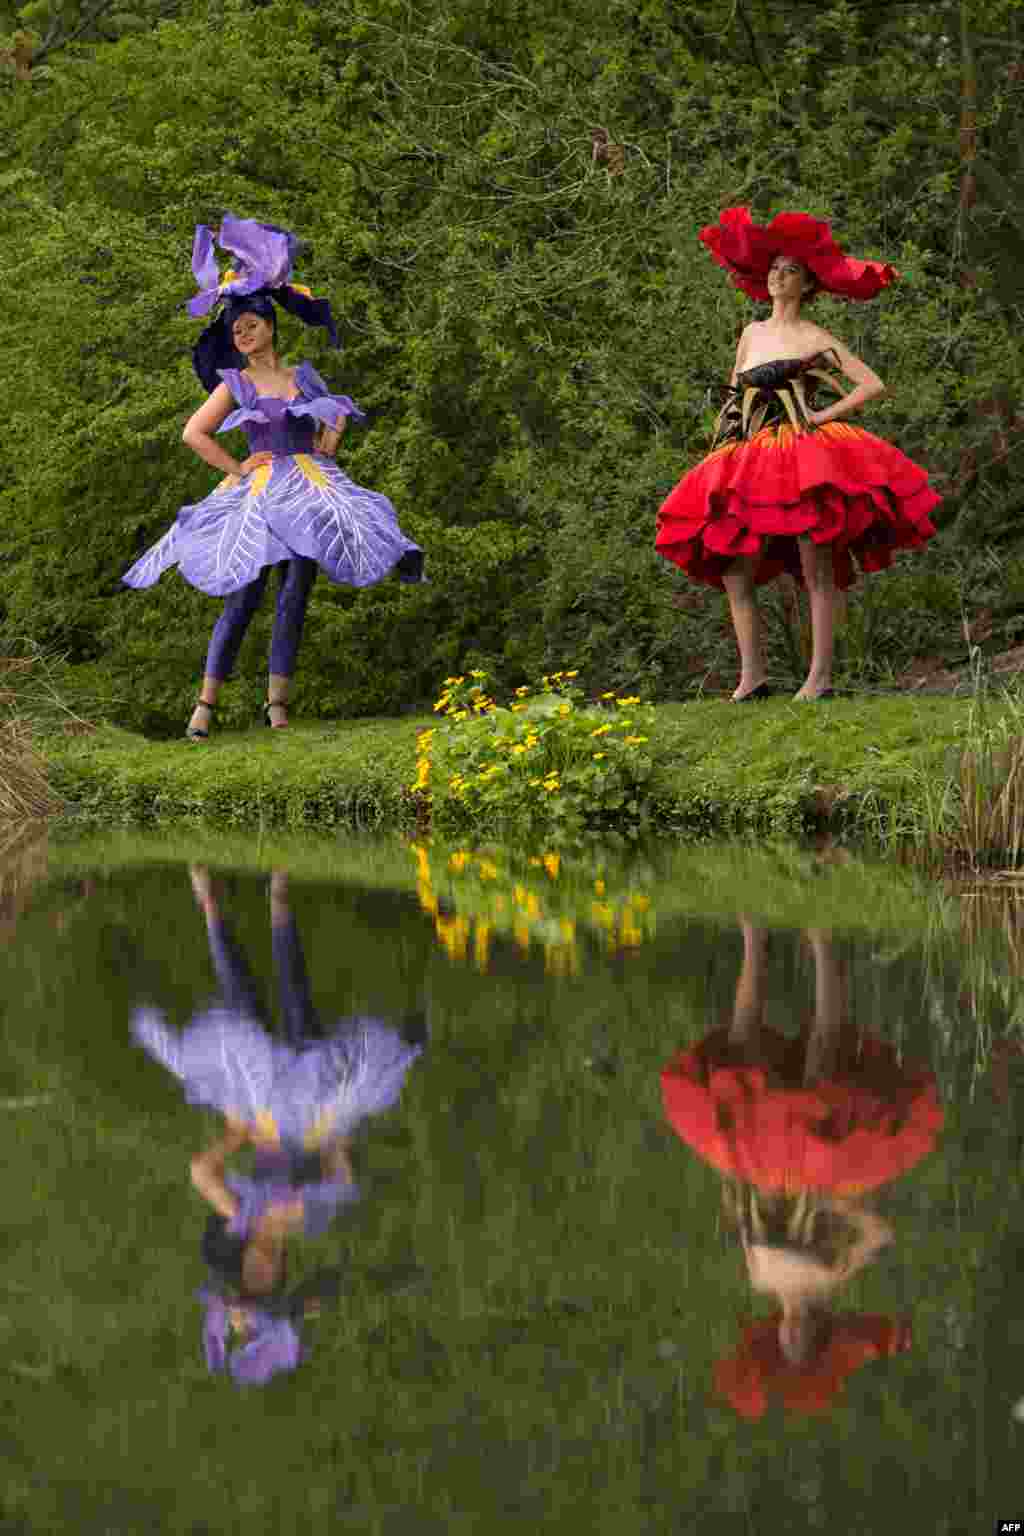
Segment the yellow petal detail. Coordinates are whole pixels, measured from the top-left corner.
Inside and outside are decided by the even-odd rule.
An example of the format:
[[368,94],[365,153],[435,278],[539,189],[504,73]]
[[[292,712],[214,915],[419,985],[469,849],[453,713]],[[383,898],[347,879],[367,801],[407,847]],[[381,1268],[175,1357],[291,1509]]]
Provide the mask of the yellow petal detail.
[[269,462],[260,465],[251,473],[248,490],[248,496],[253,497],[260,495],[265,489],[271,475],[273,466]]
[[310,455],[300,453],[294,456],[296,464],[308,481],[322,488],[327,486],[328,482],[327,477]]

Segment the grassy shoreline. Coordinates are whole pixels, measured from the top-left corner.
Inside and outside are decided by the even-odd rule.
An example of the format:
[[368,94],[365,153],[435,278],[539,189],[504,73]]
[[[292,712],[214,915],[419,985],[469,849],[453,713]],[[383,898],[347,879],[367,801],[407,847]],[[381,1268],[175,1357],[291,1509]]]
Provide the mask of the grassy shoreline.
[[[825,831],[884,846],[928,841],[948,814],[974,705],[969,698],[861,695],[814,705],[779,699],[741,710],[728,701],[697,701],[657,706],[651,744],[657,766],[650,788],[654,828],[686,836],[741,833],[802,834]],[[410,787],[415,777],[417,732],[437,721],[425,715],[340,722],[294,722],[287,732],[223,731],[204,745],[150,740],[107,724],[83,734],[49,733],[38,741],[52,790],[64,802],[58,823],[116,826],[169,825],[196,821],[225,828],[413,828],[420,810]]]

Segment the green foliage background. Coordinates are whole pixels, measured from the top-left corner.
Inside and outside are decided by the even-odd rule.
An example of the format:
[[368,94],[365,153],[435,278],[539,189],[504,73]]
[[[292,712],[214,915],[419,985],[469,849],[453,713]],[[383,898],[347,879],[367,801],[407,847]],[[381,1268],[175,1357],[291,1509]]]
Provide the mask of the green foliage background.
[[[427,551],[430,586],[353,592],[317,583],[297,683],[296,708],[314,716],[395,714],[423,707],[443,674],[481,665],[515,684],[530,669],[578,666],[589,688],[638,687],[666,699],[731,676],[732,645],[721,596],[692,587],[653,551],[656,507],[704,446],[713,411],[707,384],[728,377],[736,336],[753,309],[700,250],[695,233],[725,205],[748,201],[760,217],[792,205],[829,218],[854,254],[894,260],[903,281],[872,307],[818,300],[817,316],[882,373],[890,391],[865,422],[929,466],[946,496],[938,545],[854,594],[843,640],[843,667],[859,682],[882,681],[917,654],[963,652],[962,610],[992,612],[992,646],[1012,642],[1024,614],[1024,564],[1014,541],[1022,488],[1018,274],[1024,221],[1012,184],[1024,161],[1019,109],[1024,38],[1011,0],[922,3],[687,0],[680,4],[450,0],[426,10],[398,0],[225,0],[108,10],[91,26],[87,6],[40,0],[24,9],[0,5],[0,47],[27,28],[43,61],[27,81],[0,73],[0,281],[7,296],[0,421],[0,640],[61,647],[118,723],[157,733],[179,728],[218,606],[172,575],[144,596],[120,587],[121,572],[212,479],[180,442],[181,427],[202,396],[189,364],[192,227],[227,210],[288,225],[311,241],[299,278],[334,301],[344,342],[340,356],[290,321],[282,332],[288,358],[306,357],[378,415],[341,450],[349,473],[393,497],[403,526]],[[251,717],[261,692],[271,603],[255,622],[224,706],[228,722]],[[959,97],[966,59],[978,61],[977,198],[960,209]],[[593,156],[595,127],[625,148],[621,176]],[[798,670],[797,639],[777,623],[773,664]]]

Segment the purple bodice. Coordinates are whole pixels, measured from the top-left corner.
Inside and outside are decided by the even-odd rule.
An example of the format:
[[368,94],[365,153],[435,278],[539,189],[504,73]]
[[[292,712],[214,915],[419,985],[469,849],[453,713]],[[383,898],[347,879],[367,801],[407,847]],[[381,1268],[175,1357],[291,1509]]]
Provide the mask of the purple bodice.
[[273,396],[259,395],[253,382],[239,369],[218,370],[222,380],[228,387],[237,405],[218,430],[220,434],[240,427],[245,432],[252,452],[267,451],[282,455],[311,452],[316,431],[321,424],[335,428],[346,415],[364,421],[364,414],[349,396],[331,394],[325,382],[308,362],[302,362],[295,372],[296,396],[289,400]]

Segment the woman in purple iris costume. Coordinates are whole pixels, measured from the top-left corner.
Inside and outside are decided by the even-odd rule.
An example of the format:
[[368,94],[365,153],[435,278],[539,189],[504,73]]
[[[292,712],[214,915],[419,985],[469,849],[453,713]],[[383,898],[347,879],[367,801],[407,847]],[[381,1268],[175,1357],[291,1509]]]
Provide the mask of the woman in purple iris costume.
[[[212,1208],[200,1247],[211,1281],[195,1293],[205,1306],[203,1337],[207,1364],[212,1373],[228,1369],[236,1384],[263,1384],[279,1372],[294,1370],[305,1357],[295,1324],[338,1288],[329,1274],[287,1295],[287,1238],[298,1233],[314,1238],[326,1232],[339,1211],[360,1198],[350,1162],[351,1136],[361,1122],[397,1103],[407,1071],[422,1050],[426,1032],[422,1015],[409,1016],[401,1030],[370,1016],[342,1017],[328,1030],[313,1007],[298,932],[288,903],[286,877],[275,873],[271,883],[272,942],[287,1040],[269,1034],[259,995],[243,955],[221,914],[205,868],[192,870],[193,890],[205,915],[210,952],[220,989],[215,1005],[199,1011],[182,1033],[170,1027],[160,1009],[141,1006],[132,1018],[133,1038],[182,1082],[188,1102],[220,1110],[226,1119],[226,1134],[191,1160],[192,1185]],[[225,1172],[226,1158],[249,1143],[255,1151],[251,1177]],[[228,1356],[230,1329],[240,1335],[240,1347]]]
[[[195,318],[222,306],[193,349],[194,368],[210,397],[184,428],[183,439],[201,458],[227,476],[200,504],[182,507],[173,526],[121,578],[130,588],[148,588],[173,564],[194,588],[226,599],[208,648],[202,690],[185,735],[192,741],[206,741],[220,686],[231,675],[243,637],[263,594],[270,568],[277,567],[280,579],[271,648],[265,723],[277,729],[287,725],[286,704],[310,592],[319,566],[333,583],[366,588],[395,570],[404,582],[422,581],[423,552],[401,532],[392,503],[384,495],[356,485],[332,460],[349,417],[363,423],[366,416],[348,396],[334,395],[309,362],[286,369],[276,355],[276,306],[327,332],[335,347],[338,341],[329,303],[289,280],[300,241],[286,229],[225,216],[216,241],[233,256],[235,266],[220,277],[209,227],[197,226],[191,266],[201,291],[187,306]],[[250,455],[240,462],[215,441],[215,435],[242,427],[249,440]]]

